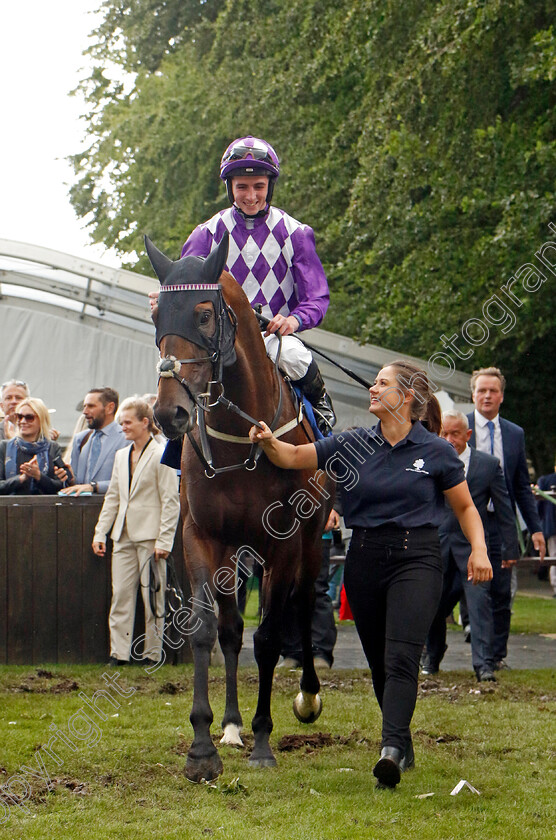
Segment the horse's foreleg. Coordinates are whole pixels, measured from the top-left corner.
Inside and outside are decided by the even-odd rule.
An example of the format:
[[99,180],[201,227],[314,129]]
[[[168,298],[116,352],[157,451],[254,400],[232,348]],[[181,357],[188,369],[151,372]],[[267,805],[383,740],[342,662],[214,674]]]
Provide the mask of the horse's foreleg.
[[319,693],[320,684],[314,665],[312,646],[312,619],[314,603],[314,585],[311,578],[304,578],[300,583],[297,590],[297,600],[298,604],[297,615],[302,648],[302,674],[300,682],[300,690],[293,703],[293,710],[296,717],[301,723],[313,723],[319,716],[322,709],[322,703]]
[[206,580],[196,581],[193,588],[191,627],[196,628],[191,637],[191,644],[194,662],[194,679],[193,702],[190,719],[194,732],[194,739],[188,752],[185,774],[190,781],[199,782],[203,779],[208,781],[217,777],[223,769],[221,760],[211,738],[210,729],[213,719],[213,715],[208,696],[208,670],[210,662],[210,655],[216,639],[217,620],[207,592]]
[[218,632],[220,646],[224,657],[226,678],[226,703],[222,726],[224,733],[220,743],[235,746],[244,746],[240,736],[242,721],[239,709],[237,687],[237,679],[238,659],[242,644],[244,621],[238,610],[235,596],[230,595],[219,599],[219,609]]
[[252,722],[254,738],[254,747],[249,759],[249,765],[257,767],[266,767],[275,766],[276,762],[270,746],[269,740],[273,727],[271,715],[271,695],[274,670],[279,658],[281,646],[281,625],[283,609],[290,583],[271,586],[264,580],[263,585],[267,584],[263,593],[263,620],[254,635],[254,652],[259,671],[259,691],[257,707]]

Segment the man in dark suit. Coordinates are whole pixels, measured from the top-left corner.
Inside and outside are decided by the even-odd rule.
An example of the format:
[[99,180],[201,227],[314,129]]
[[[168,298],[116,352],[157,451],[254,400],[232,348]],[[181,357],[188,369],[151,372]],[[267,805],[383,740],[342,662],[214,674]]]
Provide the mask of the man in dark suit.
[[[538,500],[538,509],[548,549],[548,553],[551,557],[556,555],[556,505],[542,497]],[[554,468],[555,472],[550,474],[539,477],[537,487],[542,491],[548,492],[556,489],[556,462]],[[551,565],[549,571],[549,578],[553,591],[553,597],[556,597],[556,566]]]
[[[494,681],[493,620],[490,593],[490,582],[474,585],[468,577],[467,567],[470,551],[470,547],[452,510],[447,505],[446,516],[439,529],[439,533],[444,569],[444,585],[440,606],[431,626],[426,646],[427,662],[423,669],[423,673],[435,673],[438,669],[446,648],[446,616],[451,612],[464,590],[468,606],[471,635],[472,665],[479,681]],[[461,412],[450,410],[443,414],[441,435],[453,446],[464,464],[466,478],[473,501],[481,517],[486,531],[488,514],[487,507],[491,498],[495,504],[495,517],[505,544],[504,556],[510,561],[515,561],[519,551],[514,516],[505,484],[503,473],[497,458],[470,448],[467,443],[471,435],[467,418]]]
[[[529,531],[534,547],[544,559],[546,547],[534,496],[531,489],[526,459],[524,432],[521,427],[500,417],[499,410],[504,398],[505,379],[498,367],[487,367],[473,372],[470,382],[475,411],[468,415],[471,431],[470,444],[480,451],[496,455],[502,467],[513,510],[518,506]],[[493,579],[491,583],[491,593],[493,613],[495,669],[500,670],[508,667],[505,662],[511,617],[511,562],[502,559],[500,537],[493,509],[489,506],[488,529],[489,554],[493,568]]]

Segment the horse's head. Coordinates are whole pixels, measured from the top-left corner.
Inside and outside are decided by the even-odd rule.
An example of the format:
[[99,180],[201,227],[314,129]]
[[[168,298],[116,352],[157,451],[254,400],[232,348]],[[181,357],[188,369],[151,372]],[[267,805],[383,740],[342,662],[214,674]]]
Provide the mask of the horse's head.
[[161,284],[158,305],[153,314],[156,331],[156,343],[160,350],[158,398],[154,408],[155,417],[168,438],[176,438],[189,432],[195,424],[195,416],[202,395],[206,395],[210,380],[220,379],[222,365],[231,364],[235,359],[235,318],[223,299],[221,286],[218,282],[226,261],[228,250],[228,234],[226,233],[217,248],[205,259],[189,256],[174,262],[157,249],[149,239],[145,238],[148,256]]

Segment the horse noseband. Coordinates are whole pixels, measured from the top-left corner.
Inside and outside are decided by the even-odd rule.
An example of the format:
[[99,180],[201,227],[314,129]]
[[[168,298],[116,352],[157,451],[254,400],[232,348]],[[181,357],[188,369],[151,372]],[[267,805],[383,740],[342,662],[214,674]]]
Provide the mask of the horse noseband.
[[171,378],[180,373],[181,365],[180,361],[175,356],[169,356],[164,358],[160,358],[157,364],[157,372],[160,378]]

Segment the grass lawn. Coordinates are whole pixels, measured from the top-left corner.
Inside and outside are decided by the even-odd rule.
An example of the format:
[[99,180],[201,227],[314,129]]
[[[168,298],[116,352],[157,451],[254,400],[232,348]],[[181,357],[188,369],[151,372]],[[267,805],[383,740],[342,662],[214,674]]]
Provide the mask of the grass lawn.
[[[550,671],[504,671],[498,683],[479,686],[470,673],[448,672],[422,682],[414,721],[416,768],[404,775],[396,791],[376,791],[371,770],[379,752],[380,718],[367,672],[334,671],[323,678],[324,713],[316,723],[306,728],[296,721],[290,708],[299,679],[292,673],[276,675],[273,705],[275,727],[271,740],[278,762],[277,769],[251,770],[247,763],[248,749],[220,748],[225,770],[216,787],[190,784],[181,773],[192,734],[188,719],[192,690],[192,666],[164,667],[151,677],[138,667],[122,669],[119,680],[118,709],[99,699],[108,716],[102,722],[86,704],[96,690],[107,687],[101,678],[104,668],[88,666],[0,667],[0,733],[2,748],[0,775],[16,800],[0,814],[0,839],[29,840],[52,838],[160,840],[203,838],[310,840],[408,840],[485,840],[549,840],[556,824],[555,770],[556,718],[556,675]],[[249,727],[255,706],[257,677],[254,669],[240,669],[240,702],[250,744]],[[216,722],[223,715],[224,685],[222,668],[211,670],[211,696]],[[43,750],[56,728],[67,737],[53,746],[59,765]],[[479,796],[466,789],[454,797],[449,793],[464,778],[481,791]],[[15,778],[23,764],[37,773],[28,776],[29,789]],[[40,777],[38,753],[52,782],[50,792]],[[95,726],[83,716],[88,711]]]
[[[549,635],[556,634],[556,601],[551,598],[541,597],[518,592],[514,600],[511,623],[511,632],[518,634],[545,634]],[[458,611],[457,607],[454,613],[457,620]]]
[[556,634],[556,599],[536,597],[518,592],[514,601],[511,626],[511,631],[515,633],[525,633]]

